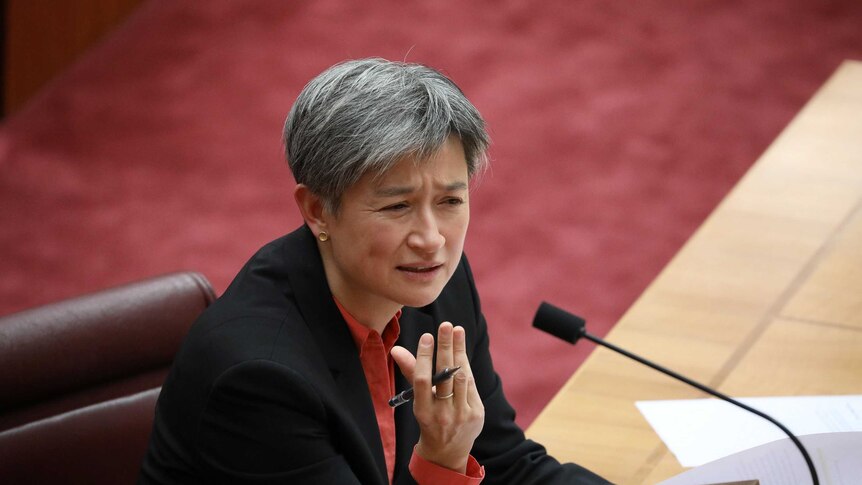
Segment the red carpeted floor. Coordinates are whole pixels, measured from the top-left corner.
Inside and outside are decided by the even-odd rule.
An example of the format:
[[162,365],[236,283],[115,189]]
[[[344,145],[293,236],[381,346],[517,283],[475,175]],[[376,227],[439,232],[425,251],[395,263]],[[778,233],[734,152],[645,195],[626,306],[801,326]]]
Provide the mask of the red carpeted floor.
[[155,274],[182,269],[201,270],[221,292],[254,249],[300,224],[290,196],[292,180],[281,159],[280,124],[303,83],[327,66],[347,58],[377,56],[428,63],[451,74],[485,115],[494,140],[492,169],[474,192],[472,225],[467,244],[490,324],[496,364],[523,425],[527,425],[591,350],[587,343],[571,348],[529,328],[535,307],[545,298],[588,317],[593,332],[604,335],[726,193],[844,58],[862,59],[862,5],[859,1],[701,1],[697,2],[519,1],[432,2],[244,1],[152,0],[0,129],[0,314]]

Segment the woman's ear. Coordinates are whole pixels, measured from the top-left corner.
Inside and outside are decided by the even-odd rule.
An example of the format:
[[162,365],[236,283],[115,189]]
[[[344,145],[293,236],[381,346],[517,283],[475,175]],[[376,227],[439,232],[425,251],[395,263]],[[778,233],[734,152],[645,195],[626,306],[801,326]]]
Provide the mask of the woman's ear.
[[304,220],[316,236],[321,232],[327,232],[327,224],[325,216],[325,206],[322,199],[303,184],[297,184],[294,190],[294,198]]

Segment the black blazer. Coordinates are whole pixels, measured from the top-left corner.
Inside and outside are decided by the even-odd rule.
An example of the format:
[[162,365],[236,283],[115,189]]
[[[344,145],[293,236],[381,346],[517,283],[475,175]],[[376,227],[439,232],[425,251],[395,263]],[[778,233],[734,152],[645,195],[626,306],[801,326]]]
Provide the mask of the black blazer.
[[[310,230],[305,226],[266,245],[246,264],[223,295],[194,324],[180,350],[158,399],[154,424],[139,483],[236,483],[387,484],[384,456],[375,414],[355,344],[328,288],[316,242]],[[471,453],[486,469],[485,484],[608,483],[575,464],[560,465],[539,445],[526,439],[514,421],[515,413],[507,402],[489,354],[487,329],[466,257],[435,302],[421,309],[404,308],[400,321],[401,333],[398,343],[415,353],[419,336],[426,331],[436,335],[436,326],[446,319],[465,328],[470,362],[485,409],[485,425]],[[394,484],[415,484],[407,468],[419,431],[410,405],[403,405],[395,413],[397,447]],[[399,392],[409,385],[396,369],[396,387]]]

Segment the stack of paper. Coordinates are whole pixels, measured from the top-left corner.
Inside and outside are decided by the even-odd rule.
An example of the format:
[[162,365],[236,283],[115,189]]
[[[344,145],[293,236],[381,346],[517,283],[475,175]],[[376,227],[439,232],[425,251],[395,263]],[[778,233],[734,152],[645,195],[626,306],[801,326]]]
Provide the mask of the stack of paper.
[[[807,467],[801,455],[784,433],[767,421],[728,403],[712,399],[667,401],[641,401],[637,406],[683,467],[700,467],[666,481],[662,485],[700,484],[714,482],[758,478],[762,485],[809,483]],[[739,400],[776,418],[801,439],[815,462],[822,485],[862,484],[862,395],[755,398],[743,398]]]

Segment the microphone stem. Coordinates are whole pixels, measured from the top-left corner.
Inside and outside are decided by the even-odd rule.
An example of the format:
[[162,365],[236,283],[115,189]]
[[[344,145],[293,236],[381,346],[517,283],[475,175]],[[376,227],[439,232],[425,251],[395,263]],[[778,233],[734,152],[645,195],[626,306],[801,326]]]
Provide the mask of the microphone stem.
[[813,461],[799,439],[788,429],[774,418],[733,398],[679,374],[673,371],[625,350],[611,343],[590,334],[584,330],[582,336],[587,339],[595,343],[639,362],[658,371],[698,389],[706,393],[726,401],[757,415],[765,419],[773,424],[783,431],[791,440],[802,454],[808,467],[814,485],[819,485],[819,481]]

